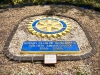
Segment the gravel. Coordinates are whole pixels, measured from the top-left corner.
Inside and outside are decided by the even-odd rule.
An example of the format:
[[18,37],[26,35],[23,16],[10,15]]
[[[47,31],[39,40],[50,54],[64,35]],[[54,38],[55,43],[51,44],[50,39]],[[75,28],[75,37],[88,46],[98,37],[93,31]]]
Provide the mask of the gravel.
[[[41,17],[42,18],[45,16],[36,16],[34,17],[30,17],[24,20],[20,23],[18,28],[12,39],[11,43],[10,41],[9,51],[16,56],[36,56],[36,54],[24,54],[22,55],[20,54],[22,45],[24,41],[28,40],[31,41],[42,41],[40,40],[44,41],[48,40],[52,41],[56,40],[63,41],[76,41],[78,45],[81,52],[80,54],[72,54],[58,55],[59,56],[78,56],[83,55],[90,52],[92,49],[92,48],[89,43],[89,41],[88,41],[86,36],[85,35],[85,34],[80,26],[81,25],[77,25],[79,24],[73,20],[69,19],[70,18],[61,17],[62,20],[66,19],[65,20],[71,25],[71,29],[70,33],[69,33],[64,36],[63,34],[62,36],[59,40],[59,38],[49,38],[51,39],[47,38],[37,37],[36,35],[32,35],[31,32],[30,34],[27,28],[28,23],[34,19],[37,19]],[[50,16],[53,17],[58,17],[56,16]]]
[[[99,43],[100,37],[100,13],[93,10],[82,9],[77,7],[64,5],[56,5],[58,6],[50,5],[43,6],[37,5],[39,6],[29,6],[18,8],[8,8],[8,10],[6,11],[0,12],[0,44],[0,51],[2,51],[4,45],[6,40],[8,37],[11,31],[18,22],[24,17],[32,15],[43,14],[50,14],[50,13],[63,15],[72,17],[73,18],[77,19],[88,32],[90,36],[95,43],[96,48],[97,52],[93,57],[84,60],[76,61],[58,61],[58,63],[54,66],[56,67],[50,66],[46,66],[42,64],[36,64],[27,62],[25,63],[19,63],[12,61],[8,60],[6,57],[5,58],[1,52],[0,56],[0,75],[18,75],[18,73],[21,74],[23,73],[25,75],[41,75],[52,74],[56,75],[58,73],[62,73],[62,75],[68,75],[64,73],[66,73],[70,70],[73,70],[74,73],[78,68],[82,67],[81,68],[81,69],[84,73],[85,70],[87,74],[88,72],[88,75],[99,75],[100,73],[100,64],[99,66],[100,60],[100,41]],[[0,10],[4,10],[2,9],[0,9]],[[83,69],[84,67],[84,71]]]

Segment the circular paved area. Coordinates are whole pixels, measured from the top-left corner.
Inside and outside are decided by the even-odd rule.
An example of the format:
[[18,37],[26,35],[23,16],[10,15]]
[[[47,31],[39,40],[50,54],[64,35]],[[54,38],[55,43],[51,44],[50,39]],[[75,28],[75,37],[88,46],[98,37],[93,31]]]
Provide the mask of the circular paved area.
[[[98,71],[100,70],[99,66],[100,58],[99,60],[100,54],[100,41],[99,43],[100,35],[100,16],[99,12],[96,12],[92,10],[87,10],[78,8],[71,6],[61,6],[63,5],[55,6],[53,5],[49,6],[33,6],[29,7],[17,8],[7,9],[9,10],[2,12],[4,13],[0,13],[1,21],[0,19],[1,26],[0,33],[0,43],[1,43],[0,47],[0,51],[8,49],[5,47],[4,46],[6,42],[6,45],[10,42],[12,38],[9,38],[7,43],[6,41],[10,34],[10,33],[13,29],[15,27],[14,31],[11,33],[14,34],[19,21],[20,24],[21,23],[24,16],[25,17],[30,15],[43,14],[49,14],[50,12],[55,15],[59,15],[68,16],[74,18],[80,23],[81,23],[81,27],[82,27],[85,32],[86,30],[85,34],[88,34],[90,37],[91,38],[87,37],[89,41],[90,39],[92,43],[93,42],[95,42],[91,45],[94,46],[95,44],[95,49],[97,53],[90,58],[84,60],[74,61],[59,61],[57,65],[56,63],[56,67],[47,67],[40,64],[34,64],[34,65],[30,63],[19,63],[10,61],[10,59],[7,59],[1,52],[0,57],[1,57],[0,62],[2,69],[0,69],[0,73],[4,75],[9,74],[7,73],[12,73],[13,69],[15,69],[15,73],[18,73],[23,67],[23,69],[27,68],[27,71],[31,72],[31,74],[37,75],[37,73],[41,72],[41,74],[55,74],[57,72],[62,72],[64,75],[68,70],[72,70],[75,71],[77,67],[82,67],[81,70],[82,70],[83,66],[85,71],[90,75],[94,74],[95,75],[99,75],[100,72]],[[31,69],[31,68],[34,69],[34,73]],[[46,70],[48,69],[49,71]],[[88,71],[87,69],[88,67]]]

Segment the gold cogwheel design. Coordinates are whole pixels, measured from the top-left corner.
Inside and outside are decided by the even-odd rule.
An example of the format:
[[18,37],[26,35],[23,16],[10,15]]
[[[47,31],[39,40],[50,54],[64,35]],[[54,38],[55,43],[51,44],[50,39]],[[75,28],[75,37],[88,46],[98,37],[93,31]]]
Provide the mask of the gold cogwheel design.
[[51,38],[49,37],[59,37],[66,34],[66,33],[70,32],[71,28],[71,26],[67,21],[62,19],[49,17],[44,17],[46,18],[42,18],[34,20],[33,20],[30,22],[29,22],[28,26],[28,30],[33,34],[37,35],[38,36],[47,37]]

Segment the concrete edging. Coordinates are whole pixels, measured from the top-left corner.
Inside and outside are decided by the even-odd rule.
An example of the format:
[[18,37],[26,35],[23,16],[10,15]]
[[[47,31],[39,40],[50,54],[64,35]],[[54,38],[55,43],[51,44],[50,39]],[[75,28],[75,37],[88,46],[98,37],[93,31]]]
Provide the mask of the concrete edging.
[[[16,56],[10,53],[8,49],[8,48],[13,36],[15,33],[18,27],[20,22],[29,17],[37,16],[42,15],[46,15],[44,14],[41,14],[37,15],[33,15],[25,17],[21,20],[19,21],[17,25],[16,24],[9,36],[3,48],[3,52],[6,56],[8,58],[11,60],[16,61],[32,62],[35,61],[43,61],[44,60],[43,56],[35,56],[37,57],[29,56]],[[84,31],[87,38],[92,48],[91,52],[84,54],[86,55],[76,56],[57,56],[57,60],[60,61],[72,61],[83,60],[87,58],[89,58],[96,54],[96,51],[95,44],[87,31],[85,27],[83,27],[81,23],[80,23],[74,18],[66,16],[58,15],[54,15],[56,16],[60,16],[69,18],[77,22],[83,30]]]

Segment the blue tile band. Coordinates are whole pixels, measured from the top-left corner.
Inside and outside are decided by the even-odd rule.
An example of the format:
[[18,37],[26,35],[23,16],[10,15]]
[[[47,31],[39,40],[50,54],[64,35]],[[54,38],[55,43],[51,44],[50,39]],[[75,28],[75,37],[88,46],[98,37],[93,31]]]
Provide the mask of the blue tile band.
[[21,51],[34,52],[75,52],[79,51],[79,48],[76,42],[74,41],[27,41],[23,42],[23,43]]

